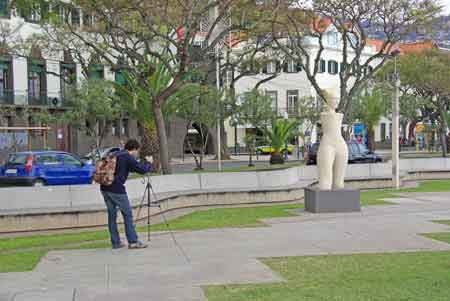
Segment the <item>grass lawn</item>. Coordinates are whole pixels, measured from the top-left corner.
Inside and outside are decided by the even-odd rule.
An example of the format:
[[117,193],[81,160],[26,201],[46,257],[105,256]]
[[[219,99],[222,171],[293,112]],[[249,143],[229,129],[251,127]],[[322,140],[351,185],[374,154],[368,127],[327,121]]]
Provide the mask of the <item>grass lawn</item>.
[[328,301],[332,300],[347,301],[378,300],[382,301],[415,300],[419,301],[448,300],[450,295],[450,274],[449,270],[450,252],[422,252],[416,253],[379,254],[359,255],[277,258],[262,261],[288,281],[282,283],[258,285],[247,285],[213,286],[204,288],[209,301],[276,301],[298,301],[302,300],[315,301]]
[[[200,230],[214,228],[241,227],[250,227],[265,226],[260,221],[261,219],[294,216],[294,213],[289,212],[290,209],[296,209],[303,208],[303,204],[294,204],[290,205],[276,205],[253,207],[221,208],[210,209],[203,211],[197,211],[187,215],[180,217],[169,222],[171,230]],[[162,231],[167,230],[166,224],[160,224],[150,227],[154,231]],[[146,226],[137,228],[142,231],[146,231]]]
[[[422,235],[431,239],[438,240],[450,244],[450,232],[444,232],[440,233],[430,233],[422,234]],[[433,221],[433,222],[450,226],[450,220],[439,220],[437,221]]]
[[450,220],[437,220],[432,222],[442,224],[450,226]]
[[437,158],[442,157],[442,152],[416,152],[412,153],[400,153],[400,158],[405,159],[427,158]]
[[[295,161],[293,162],[287,162],[283,164],[263,164],[265,165],[257,164],[251,168],[247,165],[235,167],[227,167],[223,168],[223,172],[234,172],[255,171],[266,171],[281,170],[290,168],[295,167],[303,166],[304,164],[303,162]],[[198,172],[218,172],[218,170],[216,169],[206,169],[202,171],[195,171]]]
[[[76,249],[109,248],[109,235],[107,230],[76,233],[49,235],[39,235],[4,239],[0,239],[0,272],[21,271],[33,269],[39,258],[51,250]],[[278,205],[251,207],[227,208],[217,208],[204,211],[198,211],[173,220],[169,222],[171,230],[200,230],[214,228],[237,227],[250,227],[265,226],[260,221],[261,219],[293,216],[295,214],[288,210],[302,208],[303,204],[294,204],[290,205]],[[361,202],[363,206],[374,205],[381,205],[390,204],[382,200],[383,198],[395,197],[392,192],[386,191],[373,191],[361,192]],[[160,224],[152,226],[152,231],[167,231],[166,224]],[[146,231],[146,226],[140,226],[137,231]],[[435,188],[438,186],[428,184],[427,189]]]
[[428,181],[420,182],[418,187],[416,188],[408,188],[399,190],[399,192],[403,193],[412,192],[423,192],[421,193],[428,192],[449,192],[450,190],[450,181],[448,180],[437,180],[435,181]]
[[[291,162],[287,162],[284,164],[276,164],[272,165],[268,163],[266,164],[257,164],[251,168],[246,164],[241,166],[231,167],[224,167],[221,172],[237,172],[260,171],[271,171],[288,169],[289,168],[303,166],[305,163],[298,161]],[[196,173],[218,173],[217,168],[208,168],[210,169],[199,170],[195,170],[183,172],[181,172],[185,174]],[[129,179],[135,179],[143,177],[138,174],[130,174]],[[158,176],[161,174],[153,173],[152,172],[151,176]]]

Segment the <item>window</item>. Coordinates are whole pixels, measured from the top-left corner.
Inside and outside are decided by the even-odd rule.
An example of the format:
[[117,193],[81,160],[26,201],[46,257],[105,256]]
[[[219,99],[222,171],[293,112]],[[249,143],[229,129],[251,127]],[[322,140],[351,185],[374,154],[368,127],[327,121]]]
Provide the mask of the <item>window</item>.
[[289,59],[285,64],[284,68],[284,72],[289,73],[293,73],[300,72],[302,69],[301,64],[296,62],[295,60]]
[[287,112],[289,116],[296,116],[298,111],[298,102],[299,94],[298,90],[288,90],[287,93]]
[[328,62],[328,73],[334,75],[338,73],[338,63],[335,61],[331,60],[329,61]]
[[40,165],[59,165],[60,163],[57,156],[55,155],[49,154],[45,154],[47,155],[37,155],[36,158],[36,163]]
[[319,71],[317,72],[321,73],[325,73],[326,71],[326,61],[322,59],[321,58],[319,65]]
[[29,155],[28,154],[24,154],[16,153],[17,154],[13,154],[9,155],[8,160],[8,165],[22,165],[26,163]]
[[385,141],[386,139],[386,123],[381,123],[381,141]]
[[339,40],[338,33],[336,32],[332,32],[327,35],[327,41],[328,45],[334,47],[338,46]]
[[94,19],[93,15],[87,12],[83,12],[83,26],[86,27],[92,27],[94,23]]
[[112,135],[115,136],[120,136],[119,123],[119,121],[115,120],[117,121],[113,121],[111,129],[112,131]]
[[0,59],[0,102],[11,104],[13,103],[12,87],[11,68],[11,62],[9,61],[1,61]]
[[129,119],[126,118],[122,120],[122,130],[121,134],[124,136],[129,137]]
[[103,65],[94,64],[89,67],[89,78],[96,79],[104,79],[104,70]]
[[70,15],[72,9],[69,5],[65,3],[60,2],[55,4],[52,6],[52,10],[58,17],[58,21],[61,23],[71,22]]
[[31,6],[31,8],[24,10],[19,11],[19,15],[26,21],[32,23],[38,23],[44,18],[48,16],[49,8],[49,7],[48,3],[42,2],[40,3],[36,3]]
[[5,119],[6,119],[6,123],[7,127],[13,127],[14,125],[13,117],[11,116],[6,116]]
[[45,104],[46,88],[46,77],[45,62],[40,60],[29,60],[28,81],[28,96],[29,104]]
[[270,98],[272,101],[272,109],[275,111],[277,111],[278,107],[278,95],[277,91],[266,91],[266,96],[270,97]]
[[80,9],[76,8],[72,8],[71,11],[71,24],[74,26],[78,27],[82,24],[81,23]]
[[263,73],[270,74],[275,74],[277,71],[277,67],[278,63],[276,61],[273,61],[269,62],[266,66],[266,68]]
[[62,158],[64,165],[69,166],[77,167],[81,167],[82,165],[82,163],[77,159],[72,156],[64,154],[63,153]]
[[126,84],[126,79],[124,75],[123,71],[119,70],[116,70],[115,73],[115,82],[122,86]]
[[9,18],[10,16],[10,11],[8,5],[9,5],[8,0],[0,0],[0,18]]
[[73,63],[61,63],[61,95],[65,98],[68,87],[76,82],[76,65]]

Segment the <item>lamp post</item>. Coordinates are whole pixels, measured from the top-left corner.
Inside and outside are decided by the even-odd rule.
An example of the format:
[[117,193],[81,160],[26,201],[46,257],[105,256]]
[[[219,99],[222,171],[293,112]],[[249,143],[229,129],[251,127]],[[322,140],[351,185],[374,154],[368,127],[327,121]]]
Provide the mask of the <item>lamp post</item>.
[[[286,139],[285,143],[285,147],[284,156],[285,161],[288,161],[288,144]],[[284,119],[287,120],[289,119],[289,116],[287,111],[285,112],[284,113]]]
[[395,96],[393,104],[392,113],[392,176],[393,186],[396,190],[400,188],[400,169],[399,167],[400,161],[399,152],[400,154],[399,137],[399,121],[400,117],[399,98],[399,91],[400,81],[397,64],[397,58],[399,54],[399,50],[394,50],[391,54],[394,58],[394,67],[395,89]]

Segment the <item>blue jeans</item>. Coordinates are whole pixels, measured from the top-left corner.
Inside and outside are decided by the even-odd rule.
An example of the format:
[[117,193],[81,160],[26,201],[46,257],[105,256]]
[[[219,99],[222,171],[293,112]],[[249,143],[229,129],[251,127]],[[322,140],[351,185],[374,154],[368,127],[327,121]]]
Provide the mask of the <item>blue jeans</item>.
[[117,224],[117,210],[118,208],[121,212],[124,220],[126,237],[129,244],[138,242],[137,234],[133,222],[133,215],[132,210],[127,194],[119,194],[103,191],[102,190],[102,194],[107,207],[108,213],[108,226],[110,234],[112,246],[117,247],[121,245],[120,237]]

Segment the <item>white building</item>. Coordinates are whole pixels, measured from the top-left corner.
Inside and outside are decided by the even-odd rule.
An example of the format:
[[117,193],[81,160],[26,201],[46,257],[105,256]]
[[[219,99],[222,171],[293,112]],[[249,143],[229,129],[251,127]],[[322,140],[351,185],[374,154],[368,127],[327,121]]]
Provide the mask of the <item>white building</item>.
[[[280,112],[294,113],[298,101],[305,97],[312,97],[316,98],[316,94],[315,90],[308,80],[305,72],[292,61],[288,61],[279,75],[274,79],[261,85],[260,90],[273,97],[273,106]],[[320,71],[316,78],[319,86],[324,90],[330,91],[335,95],[339,95],[340,80],[339,76],[342,66],[342,50],[341,35],[333,25],[329,25],[325,32],[325,48],[321,56]],[[244,93],[253,89],[258,82],[268,76],[261,72],[252,76],[247,76],[240,80],[236,84],[236,91],[238,95]],[[233,128],[228,124],[227,128],[228,136],[228,146],[232,147],[237,143],[244,146],[244,138],[248,127],[243,127]],[[390,120],[383,118],[380,125],[376,130],[376,141],[382,141],[382,136],[389,137]],[[375,46],[368,45],[364,51],[360,60],[360,64],[364,64],[369,58],[375,54],[377,50]],[[311,57],[314,58],[318,50],[318,42],[312,38],[308,38],[303,42],[307,43]],[[269,63],[264,71],[275,73],[276,63]],[[371,64],[371,68],[375,68],[379,61],[375,61]],[[314,143],[316,136],[314,131],[311,137]],[[350,53],[348,60],[354,59]],[[238,52],[239,48],[232,50]],[[313,70],[313,64],[309,67]]]
[[[52,10],[69,19],[72,25],[81,28],[91,25],[93,21],[92,16],[69,4],[67,0],[51,7],[41,7],[28,13],[24,13],[8,7],[10,0],[0,0],[0,34],[6,45],[0,45],[0,107],[6,107],[13,108],[19,111],[30,108],[37,110],[43,107],[56,111],[64,109],[65,103],[65,85],[79,81],[87,76],[91,78],[97,78],[109,80],[120,80],[120,73],[116,73],[109,67],[93,62],[89,66],[89,70],[83,74],[81,64],[75,61],[68,52],[61,51],[52,53],[43,51],[36,47],[25,50],[20,49],[21,43],[34,34],[42,33],[42,28],[39,24],[42,15],[48,10]],[[94,141],[81,132],[73,129],[68,125],[51,125],[52,129],[49,134],[49,147],[56,149],[70,151],[83,154],[89,151]],[[118,145],[120,140],[138,136],[138,124],[125,115],[111,125],[110,132],[105,140],[105,145]],[[14,127],[39,126],[30,119],[21,118],[19,114],[0,114],[0,126]],[[33,140],[32,147],[36,149],[42,148],[42,144],[37,137],[28,137]],[[4,146],[0,146],[0,151]]]

